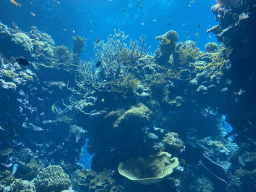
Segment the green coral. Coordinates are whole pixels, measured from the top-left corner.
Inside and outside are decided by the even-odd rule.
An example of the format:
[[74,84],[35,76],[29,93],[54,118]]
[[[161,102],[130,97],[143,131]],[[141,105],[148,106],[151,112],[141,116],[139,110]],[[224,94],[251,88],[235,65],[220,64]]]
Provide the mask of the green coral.
[[78,55],[76,56],[79,58],[81,54],[83,51],[83,49],[86,45],[86,39],[82,37],[78,36],[74,37],[73,38],[74,45],[73,48],[73,53]]
[[213,42],[208,42],[205,46],[206,52],[209,53],[214,53],[218,51],[219,49],[217,44]]
[[140,83],[142,82],[133,75],[128,73],[125,76],[115,80],[112,80],[109,84],[110,87],[112,92],[121,94],[124,98],[125,97],[129,95],[134,95],[137,89],[138,89],[138,85],[142,84]]
[[178,64],[182,66],[188,66],[194,62],[195,62],[197,58],[203,55],[203,51],[202,53],[199,48],[196,47],[196,43],[192,41],[187,41],[183,44],[181,43],[177,45],[177,49],[174,54],[173,57],[175,65],[176,64]]
[[18,74],[10,70],[4,70],[4,75],[10,78],[14,78],[18,76]]

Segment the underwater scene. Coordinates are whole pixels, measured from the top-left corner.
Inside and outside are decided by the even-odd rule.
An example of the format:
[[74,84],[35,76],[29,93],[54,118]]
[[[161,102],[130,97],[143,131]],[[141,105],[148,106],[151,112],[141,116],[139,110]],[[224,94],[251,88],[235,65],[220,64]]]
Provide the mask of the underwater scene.
[[0,0],[0,192],[248,192],[256,192],[256,99],[255,58],[256,30],[253,26],[256,22],[256,0]]

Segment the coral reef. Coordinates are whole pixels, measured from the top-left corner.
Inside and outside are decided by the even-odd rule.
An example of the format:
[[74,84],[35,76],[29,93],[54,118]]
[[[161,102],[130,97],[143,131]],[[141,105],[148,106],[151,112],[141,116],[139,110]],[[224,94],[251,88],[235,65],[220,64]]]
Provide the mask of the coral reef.
[[219,49],[217,44],[213,42],[208,42],[205,46],[205,48],[207,53],[213,53],[218,51]]
[[177,32],[171,30],[160,36],[157,36],[156,39],[160,41],[159,46],[158,44],[158,48],[156,51],[156,57],[157,62],[159,65],[168,66],[171,54],[175,51],[176,47],[176,41],[178,41],[178,36]]
[[53,166],[49,166],[41,171],[39,173],[35,179],[32,182],[36,188],[37,191],[43,191],[48,192],[52,191],[61,192],[61,191],[69,188],[71,184],[69,177],[63,170],[59,165],[51,165]]
[[19,191],[20,192],[36,192],[36,190],[35,186],[28,181],[24,180],[24,181],[20,179],[16,179],[12,184],[4,189],[4,191],[9,192]]

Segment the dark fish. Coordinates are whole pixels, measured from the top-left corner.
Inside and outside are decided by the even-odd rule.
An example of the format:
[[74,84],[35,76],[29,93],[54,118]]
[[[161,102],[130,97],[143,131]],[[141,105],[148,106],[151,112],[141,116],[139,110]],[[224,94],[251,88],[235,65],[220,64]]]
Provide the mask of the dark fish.
[[99,43],[99,36],[96,40],[96,43]]
[[29,64],[29,62],[23,57],[19,57],[17,58],[16,56],[15,60],[19,63],[18,64],[25,66],[28,66]]
[[173,23],[171,22],[167,25],[169,26]]
[[95,24],[95,28],[97,25],[97,21]]
[[139,5],[140,1],[141,0],[138,0],[137,3],[136,7]]
[[95,66],[98,68],[100,65],[101,67],[101,61],[98,61]]
[[141,5],[140,4],[140,8],[143,9],[143,6]]
[[201,24],[199,24],[198,27],[201,28]]
[[122,11],[127,12],[127,10],[125,9]]

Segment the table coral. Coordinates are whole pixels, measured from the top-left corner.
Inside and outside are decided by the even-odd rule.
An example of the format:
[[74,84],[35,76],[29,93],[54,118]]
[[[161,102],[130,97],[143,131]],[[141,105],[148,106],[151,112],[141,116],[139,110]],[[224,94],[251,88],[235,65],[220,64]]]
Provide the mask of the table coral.
[[121,162],[118,167],[118,172],[122,175],[130,180],[143,184],[147,185],[150,184],[154,184],[160,182],[173,172],[173,169],[177,167],[179,164],[178,158],[176,157],[171,158],[171,154],[170,154],[166,152],[162,152],[157,155],[151,156],[145,159],[140,157],[133,158],[135,157],[129,158],[125,163]]

